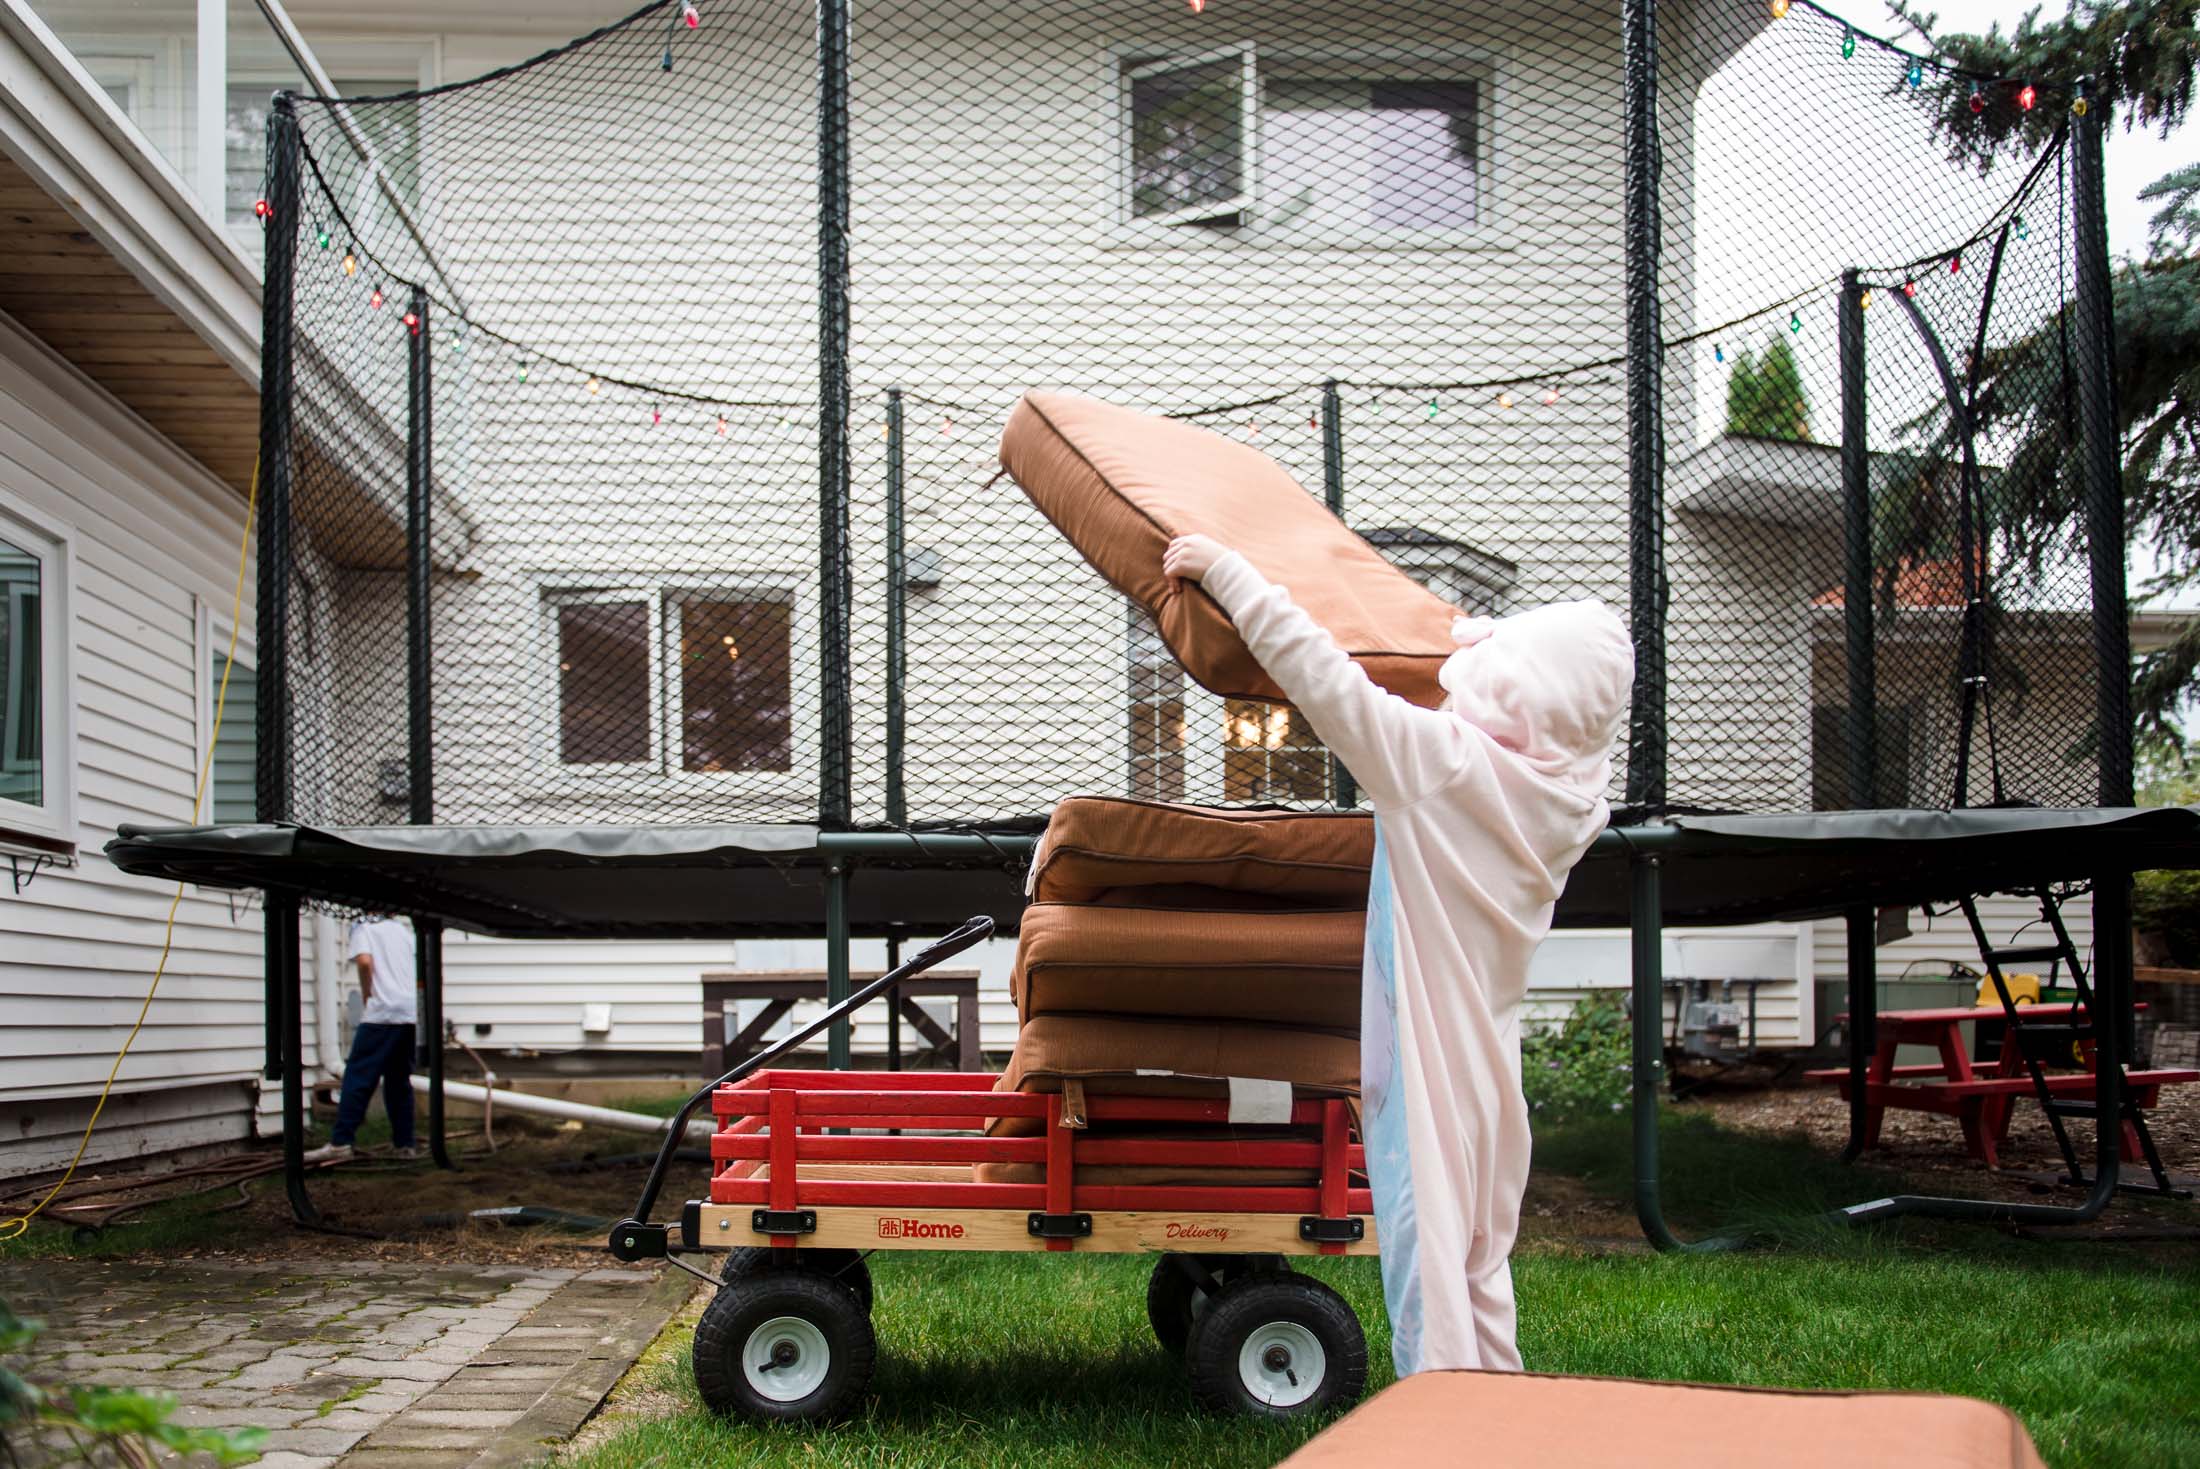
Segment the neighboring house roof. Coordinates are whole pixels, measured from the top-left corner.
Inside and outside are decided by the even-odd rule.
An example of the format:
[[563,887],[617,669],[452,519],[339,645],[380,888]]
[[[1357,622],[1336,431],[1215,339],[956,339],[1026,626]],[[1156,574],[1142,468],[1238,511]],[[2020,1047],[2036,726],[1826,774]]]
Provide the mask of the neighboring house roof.
[[[1896,572],[1893,603],[1902,609],[1961,608],[1966,601],[1961,564],[1953,557],[1907,563]],[[1837,585],[1813,598],[1812,606],[1828,608],[1845,607],[1844,589]]]

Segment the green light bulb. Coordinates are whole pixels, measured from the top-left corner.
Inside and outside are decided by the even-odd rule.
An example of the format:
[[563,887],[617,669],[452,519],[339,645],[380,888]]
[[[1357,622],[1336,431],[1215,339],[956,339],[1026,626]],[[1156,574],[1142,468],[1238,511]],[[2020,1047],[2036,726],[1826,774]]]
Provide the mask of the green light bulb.
[[325,251],[332,247],[332,235],[327,229],[323,228],[318,231],[316,236],[318,248]]
[[1856,50],[1856,37],[1853,29],[1845,29],[1841,45],[1841,54],[1844,59],[1853,58]]
[[1438,416],[1439,408],[1438,399],[1432,396],[1427,406],[1426,415],[1428,419],[1433,420]]

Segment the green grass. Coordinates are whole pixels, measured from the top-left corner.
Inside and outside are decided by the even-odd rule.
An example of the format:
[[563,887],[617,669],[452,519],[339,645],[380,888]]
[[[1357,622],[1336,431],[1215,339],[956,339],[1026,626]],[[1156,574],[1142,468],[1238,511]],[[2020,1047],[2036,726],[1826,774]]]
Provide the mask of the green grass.
[[[1824,1209],[1903,1187],[1899,1177],[1844,1166],[1805,1144],[1738,1135],[1682,1109],[1666,1117],[1662,1156],[1671,1216],[1685,1232],[1742,1226],[1774,1246],[1738,1254],[1662,1257],[1530,1244],[1515,1259],[1522,1350],[1531,1370],[1793,1387],[1939,1391],[1987,1397],[2019,1412],[2052,1465],[2163,1469],[2200,1463],[2200,1277],[2189,1248],[2164,1257],[2102,1242],[2041,1243],[1974,1226],[1906,1222],[1862,1232],[1823,1222]],[[830,1428],[763,1429],[716,1420],[700,1407],[680,1325],[658,1341],[614,1399],[613,1416],[561,1469],[614,1469],[668,1463],[840,1466],[1272,1465],[1313,1431],[1212,1422],[1193,1410],[1179,1364],[1153,1343],[1142,1314],[1148,1259],[899,1253],[872,1255],[880,1358],[869,1403],[853,1421]],[[1594,1194],[1618,1203],[1630,1197],[1626,1119],[1597,1119],[1538,1135],[1537,1171],[1580,1177]],[[1343,1291],[1368,1329],[1374,1391],[1389,1380],[1388,1339],[1374,1261],[1313,1261],[1304,1268]],[[2193,1210],[2149,1207],[2171,1221],[2193,1218]]]

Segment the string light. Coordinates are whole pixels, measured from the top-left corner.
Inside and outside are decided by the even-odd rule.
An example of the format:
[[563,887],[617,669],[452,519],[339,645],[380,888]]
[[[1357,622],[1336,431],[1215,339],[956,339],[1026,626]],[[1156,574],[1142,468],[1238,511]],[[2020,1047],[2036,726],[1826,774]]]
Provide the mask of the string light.
[[378,285],[370,292],[369,303],[371,309],[379,310],[384,304],[385,297],[383,292]]
[[2073,115],[2082,118],[2089,113],[2089,102],[2086,95],[2084,82],[2080,82],[2075,86],[2071,109]]
[[1868,311],[1873,303],[1873,292],[1867,289],[1861,291],[1859,297],[1859,310]]
[[681,17],[687,27],[691,29],[699,28],[700,18],[698,9],[693,0],[683,0],[681,11]]
[[940,432],[943,437],[952,437],[954,428],[952,417],[948,415],[943,415]]
[[256,200],[253,207],[256,217],[265,220],[271,217],[272,207],[269,201],[263,197]]
[[1923,64],[1919,59],[1911,58],[1906,73],[1906,83],[1910,89],[1915,90],[1921,86],[1923,78]]
[[529,364],[523,356],[517,363],[517,380],[522,384],[526,384],[529,379]]
[[720,414],[717,418],[716,423],[716,429],[717,435],[723,437],[727,435],[727,420],[724,414]]
[[1723,345],[1715,345],[1714,353],[1715,357],[1715,362],[1724,364],[1725,360]]
[[1970,111],[1974,114],[1982,114],[1986,106],[1986,101],[1981,84],[1976,81],[1970,83],[1968,103]]
[[1914,299],[1918,292],[1918,282],[1913,278],[1905,280],[1902,287],[1905,297]]
[[318,230],[316,238],[318,248],[325,251],[332,247],[332,234],[327,228],[323,227]]
[[653,405],[652,412],[652,426],[661,426],[663,416],[661,407]]
[[402,321],[413,336],[418,336],[420,331],[420,318],[416,312],[408,310],[403,314]]
[[2027,82],[2018,90],[2017,99],[2020,109],[2028,112],[2034,109],[2037,101],[2037,89],[2031,82]]
[[1770,0],[1769,11],[1772,19],[1776,21],[1786,17],[1790,8],[1790,0]]
[[1510,392],[1500,392],[1497,402],[1501,411],[1510,411],[1514,405],[1514,400]]
[[587,380],[586,391],[591,396],[599,396],[601,385],[599,379],[592,374]]
[[1853,58],[1857,45],[1855,33],[1852,28],[1845,27],[1841,45],[1841,54],[1844,59]]
[[1426,415],[1429,420],[1434,420],[1439,414],[1439,403],[1436,397],[1432,396],[1428,402],[1426,410]]
[[1206,0],[1188,0],[1190,10],[1196,15],[1204,12]]
[[1802,328],[1798,311],[1792,311],[1788,326],[1792,334],[1799,334]]
[[2014,233],[2016,238],[2021,241],[2029,239],[2029,228],[2023,216],[2019,214],[2014,217]]
[[355,254],[348,250],[341,262],[342,273],[347,277],[355,276],[358,269],[358,262]]
[[1560,402],[1561,394],[1557,387],[1553,386],[1546,390],[1541,399],[1542,405],[1548,407],[1555,406]]
[[1949,271],[1951,275],[1960,273],[1962,262],[1962,257],[1959,251],[1950,257],[1949,266]]
[[1319,422],[1318,415],[1311,410],[1308,417],[1308,424],[1309,430],[1318,431],[1319,427]]

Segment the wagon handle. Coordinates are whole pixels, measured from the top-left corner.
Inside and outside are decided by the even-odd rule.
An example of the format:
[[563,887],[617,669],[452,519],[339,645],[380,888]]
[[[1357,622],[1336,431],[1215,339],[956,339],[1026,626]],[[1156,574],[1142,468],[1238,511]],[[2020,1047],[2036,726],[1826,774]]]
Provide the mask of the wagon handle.
[[848,996],[806,1027],[765,1049],[694,1092],[674,1117],[654,1161],[633,1215],[617,1224],[610,1233],[609,1250],[616,1259],[629,1260],[664,1257],[672,1251],[667,1225],[648,1223],[676,1150],[685,1140],[687,1125],[695,1111],[721,1086],[738,1082],[912,977],[992,936],[996,924],[990,916],[978,915],[967,920],[896,967]]

